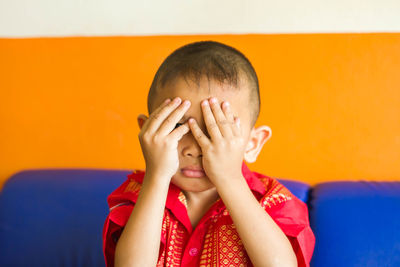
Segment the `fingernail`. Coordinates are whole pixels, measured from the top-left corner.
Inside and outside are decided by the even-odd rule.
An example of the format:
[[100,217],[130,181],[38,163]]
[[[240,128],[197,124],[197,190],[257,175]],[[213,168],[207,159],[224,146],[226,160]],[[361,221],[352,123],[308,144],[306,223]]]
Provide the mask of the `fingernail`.
[[202,103],[203,106],[207,106],[208,105],[208,101],[206,100],[205,99]]
[[210,99],[210,103],[216,103],[217,101],[215,97],[213,97]]
[[182,100],[178,97],[174,99],[175,104],[176,103],[180,103],[181,101]]
[[169,98],[165,100],[165,103],[169,103],[171,100]]
[[191,103],[189,102],[191,101],[185,100],[183,103],[184,106],[186,107],[190,106]]
[[224,106],[227,107],[229,106],[229,102],[224,102]]
[[190,123],[194,123],[194,119],[193,118],[189,118],[188,122]]

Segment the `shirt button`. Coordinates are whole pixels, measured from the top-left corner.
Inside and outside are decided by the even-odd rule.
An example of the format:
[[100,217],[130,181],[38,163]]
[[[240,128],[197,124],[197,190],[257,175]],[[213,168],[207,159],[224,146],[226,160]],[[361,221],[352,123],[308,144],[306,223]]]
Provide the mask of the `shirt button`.
[[196,256],[198,253],[198,249],[196,248],[191,248],[189,251],[189,255],[192,256]]

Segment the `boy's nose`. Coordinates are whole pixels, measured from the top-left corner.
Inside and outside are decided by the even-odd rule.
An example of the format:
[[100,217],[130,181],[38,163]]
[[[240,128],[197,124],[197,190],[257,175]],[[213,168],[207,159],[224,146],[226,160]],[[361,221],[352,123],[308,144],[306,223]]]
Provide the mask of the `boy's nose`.
[[196,151],[187,151],[187,153],[185,153],[185,156],[196,157],[200,157],[202,156],[201,153],[200,153]]
[[200,157],[202,156],[202,152],[200,147],[195,139],[191,136],[187,141],[182,152],[184,156],[195,157],[195,158]]

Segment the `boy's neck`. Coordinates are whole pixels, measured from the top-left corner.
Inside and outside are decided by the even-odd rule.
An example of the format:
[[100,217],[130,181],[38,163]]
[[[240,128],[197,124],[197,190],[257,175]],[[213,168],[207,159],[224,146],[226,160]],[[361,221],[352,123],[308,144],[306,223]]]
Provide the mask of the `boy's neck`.
[[200,205],[210,205],[216,201],[219,197],[218,193],[215,187],[208,190],[200,192],[193,192],[183,191],[182,189],[183,194],[185,195],[188,206],[195,205],[195,206]]

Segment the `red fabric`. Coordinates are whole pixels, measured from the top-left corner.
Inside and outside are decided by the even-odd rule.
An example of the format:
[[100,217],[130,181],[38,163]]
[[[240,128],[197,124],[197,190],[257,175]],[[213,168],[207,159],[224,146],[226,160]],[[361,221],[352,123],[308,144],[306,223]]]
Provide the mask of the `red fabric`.
[[[241,266],[252,266],[249,258],[239,237],[232,220],[221,199],[218,199],[203,217],[193,230],[188,215],[183,194],[178,187],[171,183],[169,188],[163,220],[159,258],[157,266]],[[297,257],[299,267],[308,267],[311,259],[315,244],[315,237],[309,225],[307,206],[274,178],[250,171],[244,162],[242,168],[243,175],[254,195],[267,212],[287,236]],[[137,170],[127,176],[127,180],[108,196],[107,200],[110,208],[110,212],[105,221],[103,231],[103,251],[107,267],[114,266],[114,256],[116,243],[124,227],[128,220],[138,196],[144,176],[144,171]]]

